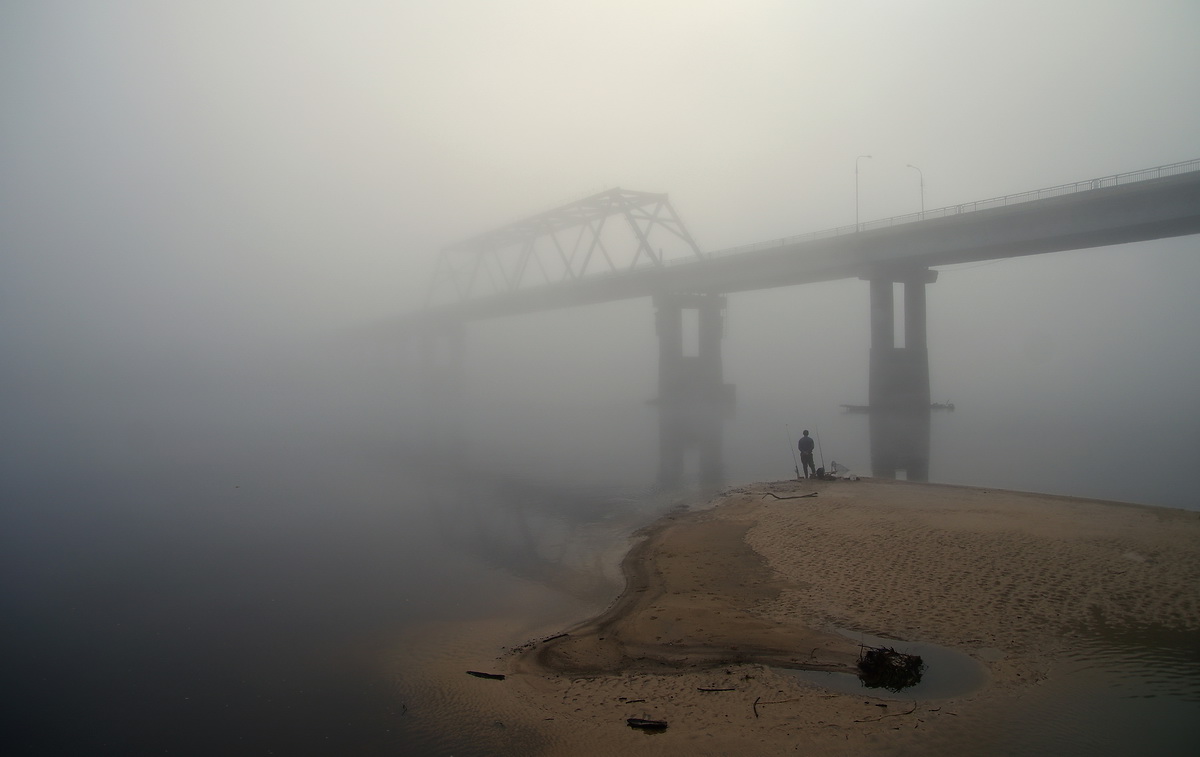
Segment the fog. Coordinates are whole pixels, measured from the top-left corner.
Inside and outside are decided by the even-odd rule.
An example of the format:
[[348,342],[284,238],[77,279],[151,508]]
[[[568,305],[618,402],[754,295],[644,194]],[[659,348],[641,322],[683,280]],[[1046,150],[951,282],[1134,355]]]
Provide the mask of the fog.
[[[129,511],[169,529],[213,528],[215,544],[237,533],[266,544],[289,522],[323,545],[331,564],[356,550],[354,537],[331,526],[350,502],[387,524],[389,508],[418,508],[385,472],[427,427],[413,344],[378,336],[378,327],[422,306],[441,247],[610,187],[665,193],[705,252],[1054,185],[1196,158],[1200,124],[1200,7],[1186,0],[969,3],[809,2],[381,2],[16,0],[0,4],[0,402],[7,595],[38,596],[78,586],[85,573],[142,548]],[[1196,237],[942,268],[928,300],[932,396],[959,409],[934,421],[932,480],[1047,491],[1200,509],[1187,473],[1200,443],[1200,301]],[[563,483],[650,486],[656,463],[656,346],[650,302],[634,300],[469,324],[464,398],[455,415],[466,440],[454,452],[477,468]],[[841,413],[840,404],[867,402],[868,283],[850,280],[730,296],[724,344],[725,380],[737,386],[737,410],[725,437],[729,483],[791,476],[790,437],[809,425],[822,432],[823,454],[869,473],[865,423]],[[90,555],[58,563],[68,547]]]
[[[188,404],[227,407],[264,377],[250,365],[419,306],[439,247],[609,186],[667,193],[705,251],[846,224],[859,212],[864,221],[918,210],[922,199],[914,165],[921,167],[930,208],[1193,158],[1200,107],[1193,99],[1200,55],[1190,41],[1200,15],[1189,3],[928,4],[916,10],[887,4],[671,3],[439,3],[15,3],[3,8],[2,212],[4,340],[11,406],[32,407],[23,391],[61,408],[112,392],[143,406],[156,396],[185,416]],[[1029,385],[1061,384],[1077,395],[1167,398],[1194,368],[1196,310],[1182,289],[1195,273],[1194,241],[1187,238],[1114,250],[1086,251],[945,272],[930,293],[934,394],[1020,400]],[[860,282],[733,298],[728,372],[735,383],[758,380],[758,367],[774,360],[789,387],[803,362],[808,395],[865,380],[865,284]],[[642,332],[628,308],[529,319],[538,343],[556,332],[599,387],[653,371]],[[517,325],[480,327],[514,339],[513,353],[537,362]]]

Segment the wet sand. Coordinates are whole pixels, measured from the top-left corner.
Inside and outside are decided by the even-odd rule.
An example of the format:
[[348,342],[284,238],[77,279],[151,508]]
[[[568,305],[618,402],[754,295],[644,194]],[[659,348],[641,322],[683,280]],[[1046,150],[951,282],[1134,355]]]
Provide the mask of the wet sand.
[[[1200,513],[996,490],[864,479],[859,481],[775,482],[731,490],[712,507],[668,516],[640,534],[623,564],[627,588],[607,611],[572,628],[518,646],[489,663],[506,681],[481,681],[447,673],[441,682],[493,728],[480,736],[497,753],[562,755],[857,754],[1004,754],[1039,695],[1081,648],[1151,637],[1195,649],[1200,638]],[[900,701],[879,688],[841,694],[800,681],[785,669],[853,671],[860,647],[833,628],[907,641],[929,642],[968,654],[985,670],[984,685],[950,698]],[[651,735],[627,727],[627,717],[667,721],[667,731]]]

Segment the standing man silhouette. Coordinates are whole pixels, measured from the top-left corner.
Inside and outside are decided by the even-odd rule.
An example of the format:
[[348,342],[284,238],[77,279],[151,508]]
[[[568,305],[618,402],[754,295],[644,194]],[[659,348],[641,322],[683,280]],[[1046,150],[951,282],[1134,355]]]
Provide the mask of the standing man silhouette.
[[813,457],[813,453],[815,446],[815,442],[809,435],[809,431],[804,429],[803,434],[798,443],[801,462],[806,480],[810,477],[809,472],[812,471],[812,477],[816,477],[816,468]]

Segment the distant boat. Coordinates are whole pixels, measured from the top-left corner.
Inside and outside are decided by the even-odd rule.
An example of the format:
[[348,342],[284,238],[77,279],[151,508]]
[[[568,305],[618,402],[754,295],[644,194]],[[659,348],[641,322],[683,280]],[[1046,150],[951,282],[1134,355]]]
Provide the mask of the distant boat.
[[[871,409],[869,405],[864,405],[842,404],[841,406],[845,412],[852,413],[869,413]],[[956,406],[952,403],[930,403],[930,410],[954,411]]]

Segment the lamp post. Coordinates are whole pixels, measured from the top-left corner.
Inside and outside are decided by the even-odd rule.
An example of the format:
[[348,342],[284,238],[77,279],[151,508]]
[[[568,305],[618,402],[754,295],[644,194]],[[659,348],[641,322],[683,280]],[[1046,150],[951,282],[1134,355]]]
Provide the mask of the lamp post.
[[925,210],[924,191],[924,186],[923,171],[918,167],[911,164],[907,164],[908,167],[918,171],[920,183],[921,212],[923,216]]
[[860,226],[859,221],[859,163],[862,158],[866,158],[870,159],[872,155],[860,155],[856,157],[855,170],[855,206],[856,232],[859,231]]

